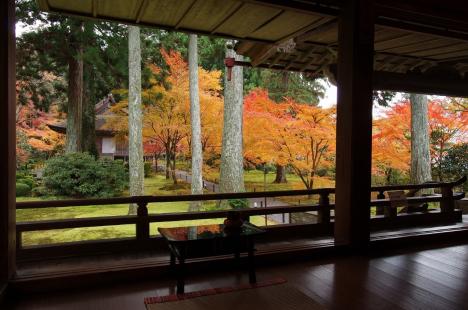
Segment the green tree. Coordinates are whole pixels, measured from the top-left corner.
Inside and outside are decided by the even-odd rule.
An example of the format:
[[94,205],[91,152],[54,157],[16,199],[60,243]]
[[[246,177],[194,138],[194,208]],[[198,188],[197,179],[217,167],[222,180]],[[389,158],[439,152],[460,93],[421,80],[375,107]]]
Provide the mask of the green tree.
[[[439,169],[442,173],[444,175],[444,179],[449,180],[454,180],[468,174],[468,143],[462,143],[451,146],[447,151],[446,155],[441,160]],[[464,191],[468,191],[468,182],[464,182]]]
[[[62,101],[62,109],[68,112],[67,129],[67,151],[73,151],[85,150],[96,154],[94,131],[94,104],[106,95],[110,90],[114,89],[126,79],[126,66],[122,65],[123,56],[122,41],[126,41],[126,37],[123,33],[122,26],[109,23],[85,21],[67,17],[43,13],[39,11],[34,0],[18,0],[16,8],[17,22],[21,23],[27,30],[23,35],[17,38],[17,80],[22,81],[29,86],[19,89],[20,103],[26,103],[21,99],[30,98],[37,108],[47,110],[53,101]],[[47,72],[57,77],[57,83],[38,83]],[[67,83],[60,83],[62,77]]]

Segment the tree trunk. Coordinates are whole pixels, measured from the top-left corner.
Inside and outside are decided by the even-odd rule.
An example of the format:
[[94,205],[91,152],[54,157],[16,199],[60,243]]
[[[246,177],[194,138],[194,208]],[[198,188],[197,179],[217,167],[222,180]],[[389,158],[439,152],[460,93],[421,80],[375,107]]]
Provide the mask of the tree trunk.
[[276,175],[275,179],[273,183],[287,183],[286,172],[286,167],[281,165],[276,164]]
[[158,171],[158,158],[159,154],[157,153],[154,154],[153,162],[155,169],[156,174]]
[[92,69],[89,65],[84,64],[84,84],[85,86],[83,90],[83,116],[82,125],[83,123],[82,132],[82,150],[88,153],[97,157],[100,156],[96,146],[95,118],[95,95],[91,93],[92,87],[90,86],[94,81],[94,77]]
[[166,164],[165,179],[168,180],[170,177],[170,169],[171,171],[170,164],[170,157],[169,152],[170,154],[169,148],[166,148],[166,152],[165,156]]
[[[230,82],[225,75],[224,102],[224,112],[223,129],[222,146],[220,170],[220,192],[240,192],[245,191],[243,171],[243,150],[242,146],[243,140],[242,128],[243,112],[243,68],[240,66],[234,66],[232,69],[232,77]],[[236,54],[232,48],[227,48],[226,53],[226,57],[232,57],[239,61],[243,60],[242,56]],[[233,42],[227,43],[233,46]]]
[[[189,37],[188,59],[189,71],[190,95],[190,106],[191,128],[191,152],[192,156],[191,165],[191,194],[203,194],[203,186],[202,171],[203,159],[201,137],[200,103],[199,100],[198,71],[198,59],[197,36],[192,34]],[[189,207],[189,211],[198,211],[201,205],[200,202],[192,202]]]
[[83,48],[79,39],[74,36],[81,31],[81,21],[71,28],[72,37],[70,40],[70,48],[72,51],[68,61],[68,96],[67,117],[66,138],[65,153],[81,152],[82,140],[82,128],[83,106]]
[[410,94],[411,108],[411,181],[416,184],[432,181],[429,142],[428,107],[428,100],[426,95],[414,94]]
[[[144,166],[143,155],[142,132],[142,119],[141,96],[141,60],[140,37],[140,31],[139,27],[133,26],[129,26],[128,32],[129,50],[129,96],[128,105],[129,151],[130,196],[139,196],[144,194]],[[129,215],[137,214],[137,206],[133,203],[129,208]]]
[[171,171],[171,176],[173,180],[173,184],[176,185],[178,184],[176,173],[176,158],[175,153],[174,151],[173,155]]

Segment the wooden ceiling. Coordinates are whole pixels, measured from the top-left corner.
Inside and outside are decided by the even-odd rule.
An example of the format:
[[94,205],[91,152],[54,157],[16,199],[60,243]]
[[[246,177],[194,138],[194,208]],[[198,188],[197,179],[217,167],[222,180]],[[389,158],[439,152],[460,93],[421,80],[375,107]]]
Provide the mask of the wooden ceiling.
[[[395,73],[443,71],[447,74],[458,74],[463,77],[468,71],[468,40],[452,38],[377,25],[375,29],[375,50],[374,67],[376,71],[396,72]],[[242,41],[235,47],[239,53],[249,57],[253,65],[278,69],[307,72],[318,76],[328,69],[330,65],[336,64],[338,49],[338,30],[337,19],[329,19],[305,32],[288,40],[279,41],[272,44]]]
[[[338,42],[338,18],[341,0],[308,1],[304,0],[255,0],[82,0],[78,1],[60,0],[37,0],[41,10],[88,18],[110,20],[123,23],[237,39],[236,51],[248,57],[252,65],[276,69],[306,72],[314,76],[328,75],[336,63]],[[464,1],[452,0],[439,1],[433,0],[397,0],[393,1],[375,0],[376,13],[375,44],[375,70],[379,72],[405,74],[409,73],[422,74],[441,75],[445,78],[464,79],[468,70],[468,8]]]

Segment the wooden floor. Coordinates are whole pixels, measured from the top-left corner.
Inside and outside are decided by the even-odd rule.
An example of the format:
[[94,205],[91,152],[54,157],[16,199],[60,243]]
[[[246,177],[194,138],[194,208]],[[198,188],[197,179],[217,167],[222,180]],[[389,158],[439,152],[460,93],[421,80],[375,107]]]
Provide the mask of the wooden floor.
[[[406,249],[399,252],[372,254],[361,256],[346,256],[335,258],[315,259],[305,262],[258,267],[258,281],[266,280],[277,277],[284,277],[291,284],[320,303],[332,309],[468,309],[468,243],[464,244],[433,248]],[[10,306],[11,309],[137,309],[144,309],[143,301],[144,297],[174,293],[174,280],[165,278],[136,283],[116,283],[111,286],[83,290],[24,296]],[[186,292],[210,288],[235,285],[248,282],[246,274],[229,271],[223,271],[189,275]]]
[[[166,249],[163,251],[151,251],[135,252],[118,254],[114,253],[98,255],[64,258],[35,260],[24,262],[18,262],[16,278],[24,280],[51,275],[61,275],[77,273],[87,273],[93,269],[97,271],[107,270],[107,271],[133,267],[138,268],[145,266],[167,265],[169,260],[169,255]],[[296,238],[263,242],[257,244],[257,254],[267,253],[273,251],[286,251],[300,247],[312,247],[317,248],[331,246],[335,243],[332,237],[323,236],[314,238]],[[419,235],[425,233],[446,232],[460,230],[468,230],[468,215],[464,215],[462,222],[446,226],[439,226],[417,227],[402,229],[397,229],[374,232],[371,235],[371,240],[375,241],[380,240],[400,238],[413,235]]]

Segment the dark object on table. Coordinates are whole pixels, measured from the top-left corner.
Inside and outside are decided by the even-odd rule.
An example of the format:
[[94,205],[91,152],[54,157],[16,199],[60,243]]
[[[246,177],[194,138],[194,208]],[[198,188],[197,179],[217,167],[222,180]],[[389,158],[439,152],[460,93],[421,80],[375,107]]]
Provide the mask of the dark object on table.
[[[186,227],[164,228],[158,228],[158,230],[167,241],[170,252],[170,258],[171,268],[176,272],[177,278],[177,294],[184,293],[185,279],[185,259],[223,255],[232,253],[239,263],[241,252],[248,252],[249,283],[256,283],[256,279],[254,263],[254,238],[259,235],[265,233],[265,231],[247,222],[238,227],[235,234],[225,229],[225,225],[207,225]],[[176,259],[179,263],[176,266]]]
[[242,226],[244,222],[240,213],[240,212],[233,211],[229,211],[227,217],[224,221],[224,232],[228,234],[240,233],[241,229]]

